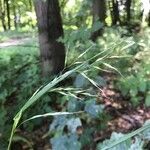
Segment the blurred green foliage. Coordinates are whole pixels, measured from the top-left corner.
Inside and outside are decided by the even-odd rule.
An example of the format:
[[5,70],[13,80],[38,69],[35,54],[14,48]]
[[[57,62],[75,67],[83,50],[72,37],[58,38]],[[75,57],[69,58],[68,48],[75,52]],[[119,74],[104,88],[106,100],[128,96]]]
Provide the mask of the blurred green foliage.
[[[149,101],[150,101],[149,97],[150,85],[150,77],[149,79],[150,73],[150,54],[149,49],[150,43],[150,39],[148,35],[149,35],[150,31],[149,29],[146,29],[140,36],[136,38],[136,43],[137,41],[138,46],[136,49],[135,53],[133,53],[131,58],[132,60],[130,67],[125,70],[124,70],[127,74],[125,78],[121,78],[119,82],[118,81],[117,86],[121,92],[124,97],[129,98],[134,106],[136,106],[142,102],[145,102],[145,106],[149,106]],[[131,53],[130,51],[132,50],[129,50],[130,54]]]
[[[106,26],[104,30],[104,34],[94,44],[90,39],[92,32],[102,28],[102,24],[98,21],[92,24],[91,0],[60,0],[60,4],[64,30],[64,37],[57,39],[64,43],[66,48],[66,70],[71,70],[74,66],[78,66],[94,56],[100,55],[93,60],[87,63],[83,71],[72,74],[69,78],[64,80],[54,91],[43,96],[40,101],[30,108],[23,116],[22,120],[25,120],[35,115],[59,111],[66,111],[70,112],[85,111],[79,115],[58,116],[53,119],[49,119],[50,125],[47,135],[50,140],[50,144],[54,150],[71,149],[86,149],[87,147],[93,149],[96,147],[95,137],[102,131],[107,128],[107,124],[111,117],[109,114],[105,113],[105,109],[101,102],[101,97],[96,98],[100,89],[108,85],[103,74],[111,73],[115,74],[116,78],[113,82],[114,89],[119,90],[124,99],[136,107],[141,104],[150,107],[150,29],[147,27],[145,28],[147,20],[142,23],[140,0],[134,1],[131,9],[132,19],[129,26],[120,26],[118,25],[110,27],[111,23],[110,10],[107,10]],[[46,79],[40,78],[40,68],[39,51],[37,42],[36,19],[32,1],[24,0],[15,0],[10,2],[11,8],[11,25],[13,22],[13,5],[17,8],[17,14],[20,15],[20,20],[16,31],[13,24],[11,28],[14,31],[0,32],[0,43],[12,39],[20,39],[26,37],[31,39],[21,45],[9,47],[0,48],[0,134],[0,149],[5,150],[8,143],[8,139],[14,116],[26,102],[29,97],[40,87],[54,78]],[[143,147],[145,139],[136,137],[135,142],[131,147],[131,138],[113,149],[134,149]],[[38,118],[29,123],[24,124],[20,127],[22,131],[32,131],[42,124],[42,118]],[[122,133],[113,133],[110,140],[105,141],[99,144],[100,149],[110,144],[124,136]],[[121,9],[120,14],[121,20],[125,23],[125,9]],[[137,32],[136,27],[138,27],[140,31]],[[149,139],[149,134],[147,134],[147,139]],[[0,31],[2,29],[0,24]]]
[[[97,45],[93,43],[89,40],[91,29],[83,28],[79,29],[80,30],[66,31],[63,39],[58,39],[65,43],[68,51],[67,53],[66,68],[72,68],[75,62],[82,63],[96,54],[101,53],[100,57],[96,58],[94,63],[87,64],[85,71],[85,76],[74,74],[67,79],[66,80],[63,89],[57,89],[56,92],[44,96],[40,102],[40,103],[35,104],[34,109],[30,109],[23,115],[23,120],[28,118],[37,114],[41,114],[60,110],[65,111],[70,111],[72,112],[85,110],[86,114],[82,114],[79,118],[77,115],[71,117],[67,117],[68,122],[72,122],[73,117],[75,122],[70,124],[74,125],[77,124],[76,129],[83,133],[79,135],[75,132],[68,131],[67,135],[65,129],[66,124],[69,128],[75,128],[74,126],[68,126],[67,121],[66,121],[64,125],[59,121],[61,126],[63,125],[62,129],[54,128],[50,134],[52,147],[56,147],[58,142],[62,145],[66,145],[68,140],[74,140],[76,146],[84,148],[88,142],[93,140],[93,133],[99,132],[107,127],[107,121],[111,119],[111,117],[103,112],[103,108],[97,100],[98,99],[88,99],[92,96],[97,95],[97,91],[90,82],[94,82],[101,87],[105,87],[107,84],[105,80],[101,75],[104,72],[111,71],[117,75],[117,79],[114,84],[116,89],[119,89],[124,96],[129,99],[134,106],[137,106],[142,101],[144,101],[146,106],[149,106],[149,89],[150,85],[149,80],[149,74],[150,70],[149,66],[149,47],[148,49],[149,42],[148,38],[149,30],[145,29],[141,35],[134,35],[131,37],[122,37],[122,34],[126,33],[126,29],[118,28],[106,28],[103,37],[97,40]],[[7,143],[6,139],[8,139],[13,116],[40,85],[44,83],[40,77],[39,56],[39,52],[37,49],[37,41],[34,38],[21,46],[16,46],[3,48],[0,52],[0,67],[1,71],[0,82],[0,91],[1,113],[0,117],[1,133],[3,137],[3,144]],[[22,125],[24,129],[32,131],[36,126],[41,124],[42,119],[35,119],[31,123]],[[80,58],[80,54],[85,52],[85,54]],[[54,118],[51,125],[56,122]],[[118,74],[122,72],[123,77]],[[24,47],[23,45],[27,45],[30,47]],[[78,92],[74,89],[79,88]],[[19,35],[15,33],[14,37]],[[91,144],[91,148],[95,145],[93,144]],[[91,50],[88,50],[89,46]],[[84,131],[82,128],[84,125]],[[86,71],[87,66],[88,70]]]
[[12,120],[15,114],[29,96],[32,95],[33,91],[39,86],[39,73],[40,73],[38,57],[39,57],[39,53],[36,47],[26,47],[14,46],[12,47],[8,47],[1,49],[0,50],[0,102],[0,113],[1,111],[0,118],[0,129],[1,137],[0,141],[3,140],[1,143],[7,143],[7,140],[10,133],[10,129],[12,122]]

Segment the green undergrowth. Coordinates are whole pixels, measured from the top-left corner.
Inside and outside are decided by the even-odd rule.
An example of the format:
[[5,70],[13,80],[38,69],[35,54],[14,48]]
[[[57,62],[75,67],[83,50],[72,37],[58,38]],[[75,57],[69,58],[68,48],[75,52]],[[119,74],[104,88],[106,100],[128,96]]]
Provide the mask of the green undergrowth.
[[[147,29],[137,37],[136,38],[137,43],[137,47],[134,51],[134,53],[131,51],[128,52],[131,53],[132,57],[131,56],[132,62],[131,64],[130,62],[130,66],[124,70],[125,75],[126,73],[126,78],[120,78],[118,81],[117,85],[116,85],[121,92],[123,96],[130,100],[130,102],[134,105],[132,106],[137,106],[141,104],[145,104],[145,106],[149,107],[150,105],[150,77],[149,79],[150,73],[150,36],[149,38],[150,30],[148,29]],[[124,65],[125,67],[127,66],[125,65]]]
[[[2,144],[0,149],[6,149],[12,124],[13,124],[10,140],[10,144],[18,141],[27,145],[31,148],[33,146],[30,141],[32,139],[27,139],[17,130],[32,132],[42,125],[45,117],[49,123],[49,129],[44,137],[50,139],[50,144],[54,150],[58,150],[61,148],[73,150],[74,149],[78,150],[88,148],[108,149],[108,147],[113,147],[127,140],[122,146],[132,148],[138,144],[132,146],[132,137],[135,137],[135,142],[143,140],[141,145],[137,145],[140,147],[145,146],[145,142],[148,139],[141,139],[142,135],[139,138],[139,134],[149,128],[147,126],[128,135],[124,135],[120,133],[113,133],[110,140],[108,140],[97,145],[98,142],[97,137],[103,130],[107,128],[107,122],[111,120],[111,116],[105,112],[105,106],[101,103],[102,97],[98,94],[102,92],[102,88],[108,85],[103,74],[115,74],[117,78],[114,82],[114,88],[119,90],[125,98],[135,106],[140,105],[141,100],[135,103],[133,99],[139,96],[144,100],[146,106],[149,106],[149,62],[149,42],[147,33],[149,32],[145,30],[139,35],[125,36],[126,30],[119,28],[114,29],[106,28],[103,37],[99,38],[95,44],[89,39],[92,31],[100,27],[100,23],[96,23],[93,29],[84,28],[84,27],[78,30],[67,30],[63,39],[58,39],[65,43],[67,52],[65,73],[61,74],[57,77],[46,80],[46,84],[40,76],[40,71],[39,50],[35,40],[22,44],[27,46],[15,46],[4,48],[0,51],[0,111],[2,112],[0,115],[0,131]],[[13,116],[14,118],[14,125],[13,122]],[[113,150],[119,150],[117,148]]]
[[37,49],[38,48],[28,47],[21,47],[14,46],[10,47],[4,48],[0,50],[0,113],[0,131],[1,135],[0,139],[0,143],[4,143],[1,146],[6,144],[7,142],[8,137],[10,133],[10,128],[12,123],[12,119],[14,115],[22,105],[25,101],[33,92],[38,86],[39,84],[39,75],[40,71],[39,66],[39,53]]

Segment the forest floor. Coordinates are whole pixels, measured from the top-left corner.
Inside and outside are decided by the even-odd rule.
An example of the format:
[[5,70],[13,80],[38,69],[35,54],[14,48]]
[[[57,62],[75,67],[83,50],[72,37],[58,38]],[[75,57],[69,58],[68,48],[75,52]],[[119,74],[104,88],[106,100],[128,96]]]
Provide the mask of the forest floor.
[[28,47],[28,43],[31,43],[31,46],[34,42],[38,43],[37,40],[37,34],[36,32],[26,33],[15,32],[11,31],[12,32],[7,32],[0,35],[0,49],[9,47],[14,46],[26,46],[26,43]]
[[[128,98],[122,96],[119,91],[117,91],[113,85],[113,81],[115,80],[116,76],[112,74],[104,74],[103,77],[105,78],[107,82],[107,86],[106,86],[102,89],[104,94],[98,93],[99,96],[100,94],[99,102],[105,105],[105,113],[109,115],[111,119],[107,122],[107,128],[101,131],[96,133],[93,137],[93,141],[97,143],[97,142],[101,142],[107,138],[109,138],[112,132],[116,132],[127,133],[130,131],[134,130],[142,126],[145,121],[146,120],[150,119],[150,109],[145,107],[144,104],[141,103],[138,107],[134,107],[130,102]],[[49,137],[46,136],[48,129],[49,124],[46,119],[42,124],[41,127],[37,127],[33,132],[28,132],[20,130],[18,130],[19,134],[21,135],[30,141],[34,148],[38,150],[50,150]],[[34,38],[26,36],[27,37],[16,37],[8,39],[2,42],[0,42],[0,51],[3,48],[14,46],[33,46],[31,42],[38,39]],[[29,145],[23,144],[23,147],[19,142],[17,146],[15,143],[15,147],[13,149],[17,150],[18,147],[19,149],[19,144],[21,148],[22,149],[27,150]],[[29,45],[26,43],[30,43]]]
[[104,77],[107,82],[107,86],[106,86],[102,89],[103,93],[101,94],[100,92],[100,104],[101,102],[104,106],[105,104],[105,113],[109,115],[111,119],[107,122],[107,128],[95,135],[95,139],[94,140],[95,142],[99,142],[105,140],[106,138],[110,138],[110,136],[112,132],[123,133],[127,133],[131,131],[135,130],[139,128],[143,125],[146,120],[150,119],[150,109],[144,106],[144,103],[141,102],[139,106],[138,104],[138,107],[134,107],[131,103],[128,97],[123,97],[120,92],[115,89],[114,84],[113,84],[117,77],[116,75],[106,73],[105,75],[104,73]]
[[0,43],[0,48],[2,48],[12,46],[22,45],[27,42],[31,40],[31,38],[30,37],[26,37],[24,38],[13,38]]
[[[130,101],[122,96],[119,91],[117,91],[113,85],[113,79],[115,78],[114,75],[107,74],[103,75],[107,82],[107,86],[102,89],[103,90],[103,94],[99,93],[100,97],[98,101],[103,104],[105,105],[105,113],[110,116],[110,120],[107,123],[107,127],[99,132],[95,133],[95,135],[93,135],[93,141],[96,143],[101,142],[106,139],[110,137],[112,132],[123,133],[127,133],[131,131],[135,130],[139,128],[143,125],[146,120],[150,119],[150,109],[145,107],[144,104],[141,104],[137,107],[133,107],[133,105],[131,105]],[[30,133],[22,131],[20,131],[21,134],[31,141],[34,148],[38,150],[50,150],[49,138],[46,136],[47,134],[49,124],[46,119],[41,126],[42,127],[39,127],[34,131]],[[24,149],[26,149],[28,145],[24,145]],[[86,147],[86,150],[88,150],[88,147]],[[38,144],[38,149],[37,147]]]

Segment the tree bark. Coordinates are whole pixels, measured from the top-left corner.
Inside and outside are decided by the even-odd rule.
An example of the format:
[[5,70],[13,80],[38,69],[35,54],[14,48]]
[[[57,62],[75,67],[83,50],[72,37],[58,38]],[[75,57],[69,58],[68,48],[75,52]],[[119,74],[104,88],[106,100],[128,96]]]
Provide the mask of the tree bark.
[[14,2],[13,6],[13,10],[14,20],[14,26],[17,31],[17,20],[16,7]]
[[[103,26],[105,24],[106,12],[106,1],[104,0],[93,0],[92,13],[93,11],[93,24],[97,21],[101,21],[99,22],[103,23]],[[93,33],[91,39],[94,41],[96,41],[97,37],[102,35],[103,29],[102,28],[98,30]]]
[[150,12],[149,10],[148,21],[148,25],[150,28]]
[[57,39],[63,35],[62,21],[61,18],[59,5],[58,0],[35,0],[34,2],[36,14],[37,16],[37,20],[39,35],[39,40],[41,56],[42,68],[42,75],[45,77],[49,76],[51,74],[57,74],[64,69],[65,57],[65,48],[63,43],[57,41]]
[[11,29],[11,25],[10,12],[10,7],[9,0],[5,0],[6,7],[7,15],[8,27],[9,31]]
[[126,20],[127,24],[129,24],[131,17],[131,0],[126,0],[126,4],[125,2],[126,8],[126,14],[127,12]]
[[0,0],[0,16],[3,28],[4,31],[8,30],[7,29],[5,19],[5,13],[4,0],[2,1]]
[[119,11],[119,7],[118,0],[112,0],[113,16],[112,17],[112,25],[117,25],[115,24],[120,23],[120,18]]
[[2,14],[1,18],[2,24],[4,31],[8,30],[7,29],[5,19],[5,11],[3,11]]

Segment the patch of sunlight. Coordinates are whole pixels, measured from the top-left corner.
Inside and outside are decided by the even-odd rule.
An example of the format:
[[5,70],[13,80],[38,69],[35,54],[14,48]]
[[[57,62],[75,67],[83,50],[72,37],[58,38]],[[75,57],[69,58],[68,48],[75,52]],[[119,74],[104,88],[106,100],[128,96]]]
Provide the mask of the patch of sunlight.
[[68,0],[67,5],[66,3],[66,7],[69,9],[72,9],[76,4],[77,1],[80,2],[84,1],[82,0]]

